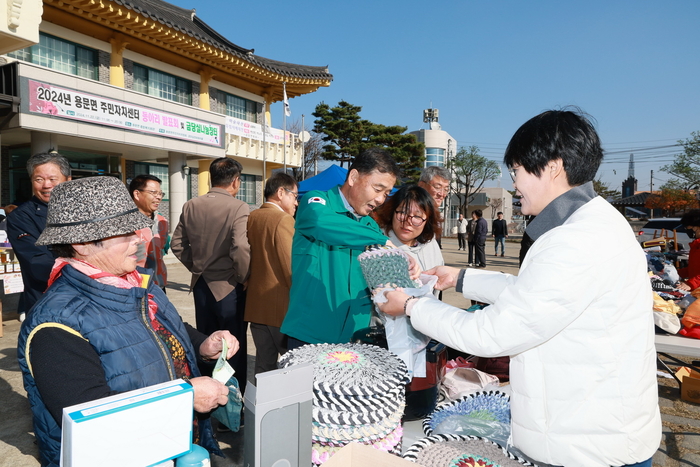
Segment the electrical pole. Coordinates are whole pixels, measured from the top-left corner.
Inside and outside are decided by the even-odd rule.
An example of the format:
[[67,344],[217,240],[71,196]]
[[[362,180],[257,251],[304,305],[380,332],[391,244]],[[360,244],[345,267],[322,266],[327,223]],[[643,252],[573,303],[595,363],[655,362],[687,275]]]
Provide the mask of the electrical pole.
[[[650,195],[653,194],[653,170],[651,170],[650,185]],[[654,218],[653,213],[653,208],[650,208],[650,219],[652,219]]]

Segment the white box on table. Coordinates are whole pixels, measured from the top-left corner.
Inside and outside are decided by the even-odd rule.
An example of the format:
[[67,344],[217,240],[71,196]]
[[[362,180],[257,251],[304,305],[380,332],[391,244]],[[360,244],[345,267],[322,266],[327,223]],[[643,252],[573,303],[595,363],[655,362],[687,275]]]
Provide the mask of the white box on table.
[[96,466],[141,467],[156,465],[185,454],[190,450],[192,437],[194,392],[192,386],[181,379],[167,382],[64,408],[61,450],[61,467],[92,467]]

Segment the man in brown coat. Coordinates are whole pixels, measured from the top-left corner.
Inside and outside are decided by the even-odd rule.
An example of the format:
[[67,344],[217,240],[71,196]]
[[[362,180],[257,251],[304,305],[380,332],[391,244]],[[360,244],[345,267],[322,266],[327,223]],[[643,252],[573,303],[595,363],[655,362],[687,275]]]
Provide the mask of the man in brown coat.
[[[214,160],[210,166],[211,190],[206,194],[192,199],[185,203],[180,219],[172,238],[171,249],[175,255],[192,273],[191,286],[194,296],[197,329],[207,335],[217,329],[229,330],[239,341],[241,350],[228,361],[234,369],[242,392],[245,388],[247,370],[246,359],[247,354],[246,343],[247,326],[243,318],[245,306],[245,294],[243,285],[248,277],[250,258],[250,248],[247,237],[248,205],[235,197],[240,188],[242,166],[236,161],[225,157]],[[202,368],[209,375],[213,368]]]
[[277,369],[277,358],[287,350],[286,337],[280,329],[288,307],[291,284],[291,255],[295,221],[293,216],[296,211],[298,194],[296,181],[290,175],[283,173],[276,173],[268,179],[264,191],[265,203],[258,209],[251,212],[248,221],[248,237],[251,249],[250,274],[248,282],[245,315],[245,320],[250,322],[251,332],[256,348],[255,374]]

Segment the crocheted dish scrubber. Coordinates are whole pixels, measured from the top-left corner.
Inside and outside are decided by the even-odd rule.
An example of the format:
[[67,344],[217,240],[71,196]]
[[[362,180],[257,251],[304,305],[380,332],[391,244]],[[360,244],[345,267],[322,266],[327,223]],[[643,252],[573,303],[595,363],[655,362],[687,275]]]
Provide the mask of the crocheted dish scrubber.
[[423,421],[423,429],[426,436],[432,435],[436,427],[451,417],[468,415],[473,418],[496,421],[510,425],[510,398],[507,394],[496,391],[488,391],[486,392],[477,392],[463,397],[457,400],[438,406],[432,414]]
[[434,435],[418,441],[407,450],[403,457],[406,459],[426,467],[509,467],[532,466],[534,465],[510,453],[505,449],[497,444],[483,438],[470,436],[450,435]]
[[409,382],[407,369],[403,361],[387,350],[375,346],[363,344],[310,344],[285,353],[279,363],[281,368],[304,363],[312,363],[314,368],[312,423],[312,461],[316,465],[323,463],[338,450],[350,442],[357,442],[396,454],[400,454],[402,434],[401,419],[405,405],[405,385]]
[[409,277],[409,266],[410,264],[408,255],[400,249],[377,245],[367,246],[364,252],[357,256],[361,266],[363,274],[369,287],[373,289],[384,287],[406,287],[411,288],[419,286]]

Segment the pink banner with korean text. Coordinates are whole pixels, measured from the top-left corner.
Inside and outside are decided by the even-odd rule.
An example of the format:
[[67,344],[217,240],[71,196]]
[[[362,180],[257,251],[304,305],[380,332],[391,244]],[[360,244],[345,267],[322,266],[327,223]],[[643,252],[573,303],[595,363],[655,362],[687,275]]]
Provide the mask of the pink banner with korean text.
[[223,125],[193,119],[179,115],[81,92],[29,79],[29,112],[76,120],[170,138],[219,147],[223,147]]
[[[263,125],[240,119],[235,117],[227,116],[226,119],[226,134],[233,135],[259,141],[263,141]],[[284,134],[283,130],[278,129],[267,126],[267,133],[264,139],[267,143],[283,144]],[[287,141],[289,144],[290,132],[287,132]]]

